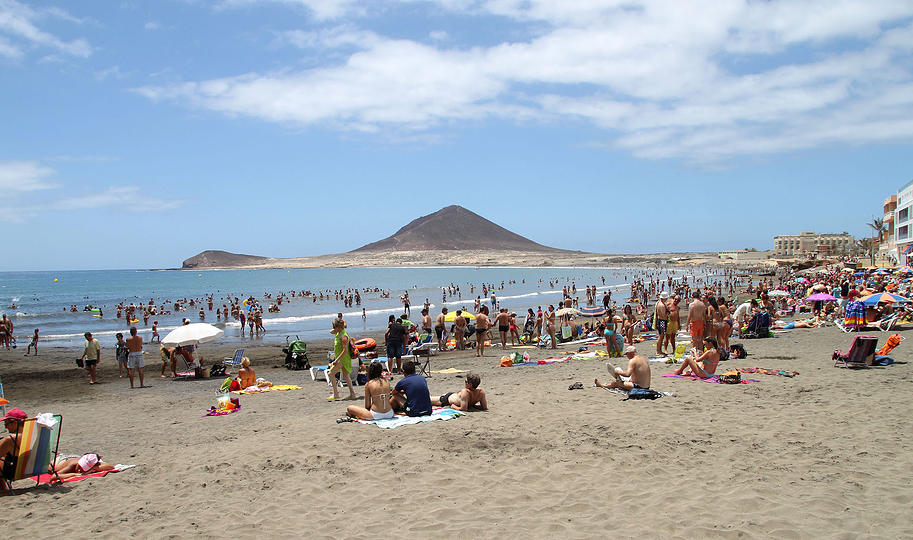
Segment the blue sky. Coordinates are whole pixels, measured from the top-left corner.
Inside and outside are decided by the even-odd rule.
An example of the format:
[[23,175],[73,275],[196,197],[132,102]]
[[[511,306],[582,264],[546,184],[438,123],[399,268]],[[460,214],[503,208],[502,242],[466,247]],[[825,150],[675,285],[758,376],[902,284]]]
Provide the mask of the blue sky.
[[913,177],[913,3],[906,1],[777,1],[389,0],[381,3],[346,0],[190,0],[67,2],[0,0],[0,226],[7,240],[0,270],[170,267],[207,248],[282,257],[343,252],[390,235],[409,220],[457,203],[538,242],[561,248],[613,253],[757,248],[770,249],[773,235],[811,230],[869,235],[865,223],[880,213],[882,200]]

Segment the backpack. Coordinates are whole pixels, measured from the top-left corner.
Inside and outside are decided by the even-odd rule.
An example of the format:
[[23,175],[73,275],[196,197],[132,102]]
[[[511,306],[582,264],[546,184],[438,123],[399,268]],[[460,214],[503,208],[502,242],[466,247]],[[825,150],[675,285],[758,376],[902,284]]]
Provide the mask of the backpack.
[[727,384],[741,384],[741,379],[740,372],[736,370],[730,370],[719,376],[720,383]]
[[222,362],[218,362],[213,364],[210,368],[210,376],[213,377],[220,376],[224,376],[226,371],[226,367]]
[[731,344],[730,347],[730,354],[731,358],[737,359],[741,359],[747,357],[747,352],[742,344]]

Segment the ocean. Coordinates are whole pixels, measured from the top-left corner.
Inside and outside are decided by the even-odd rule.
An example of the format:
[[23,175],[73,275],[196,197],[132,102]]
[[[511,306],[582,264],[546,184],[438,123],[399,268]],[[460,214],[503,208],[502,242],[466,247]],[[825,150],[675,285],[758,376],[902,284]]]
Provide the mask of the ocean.
[[[370,288],[390,291],[389,298],[382,298],[380,292],[362,292],[362,305],[346,308],[333,297],[315,302],[309,297],[286,298],[279,313],[263,313],[265,333],[252,341],[259,343],[284,343],[287,337],[309,340],[329,338],[330,320],[343,311],[351,335],[385,329],[389,315],[404,312],[400,297],[408,290],[412,311],[411,320],[419,323],[422,304],[429,299],[433,318],[444,305],[450,310],[473,307],[475,296],[481,296],[481,283],[493,284],[500,305],[518,313],[522,319],[527,308],[555,304],[561,299],[562,286],[576,286],[581,305],[585,304],[585,287],[596,285],[600,295],[607,290],[613,291],[612,299],[621,304],[628,298],[632,276],[648,272],[663,278],[675,270],[612,267],[594,268],[528,267],[436,267],[402,268],[373,267],[369,268],[336,268],[184,271],[120,270],[45,272],[0,272],[0,311],[12,319],[19,346],[25,347],[35,328],[39,329],[42,343],[58,346],[78,346],[84,342],[83,333],[90,330],[104,346],[113,345],[117,331],[126,334],[129,327],[125,318],[116,318],[116,304],[147,304],[151,298],[157,307],[166,304],[166,310],[174,300],[215,298],[212,312],[204,302],[182,312],[155,315],[145,326],[141,318],[137,326],[145,340],[149,340],[153,318],[159,321],[159,333],[163,336],[181,324],[183,317],[199,323],[199,307],[205,307],[206,321],[225,329],[224,342],[250,343],[252,339],[243,333],[237,320],[217,322],[215,309],[227,303],[226,297],[257,298],[265,310],[271,301],[262,295],[308,290],[312,292]],[[460,286],[462,297],[448,295],[447,302],[442,303],[442,286]],[[102,313],[84,310],[88,304],[101,309]],[[77,312],[69,311],[72,304],[77,306]],[[470,285],[475,285],[475,292],[470,294]],[[362,320],[362,307],[367,315]]]

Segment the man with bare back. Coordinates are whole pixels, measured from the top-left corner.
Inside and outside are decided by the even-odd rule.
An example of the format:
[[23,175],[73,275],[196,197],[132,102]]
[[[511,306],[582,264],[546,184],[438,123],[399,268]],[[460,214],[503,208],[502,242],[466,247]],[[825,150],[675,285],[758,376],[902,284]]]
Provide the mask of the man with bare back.
[[690,332],[693,349],[703,350],[702,346],[704,337],[705,325],[705,321],[707,309],[705,305],[701,300],[701,294],[698,290],[692,294],[693,300],[689,307],[687,324]]
[[438,397],[433,397],[431,400],[433,406],[453,408],[462,411],[467,411],[471,408],[484,411],[488,409],[486,396],[484,390],[478,388],[480,384],[480,378],[478,374],[471,373],[466,376],[464,388],[458,392],[448,392]]
[[668,292],[661,292],[658,300],[655,305],[655,329],[658,335],[656,346],[656,356],[666,356],[664,346],[666,342],[665,336],[668,328],[668,319],[669,315],[667,307],[665,303],[669,296]]
[[484,345],[487,332],[491,325],[491,322],[488,316],[489,311],[488,307],[483,305],[480,309],[480,311],[476,316],[476,327],[475,325],[476,333],[477,349],[476,356],[479,357],[484,356]]
[[495,320],[492,324],[498,326],[498,329],[502,346],[502,349],[506,349],[506,343],[507,337],[510,327],[510,315],[507,308],[501,308]]

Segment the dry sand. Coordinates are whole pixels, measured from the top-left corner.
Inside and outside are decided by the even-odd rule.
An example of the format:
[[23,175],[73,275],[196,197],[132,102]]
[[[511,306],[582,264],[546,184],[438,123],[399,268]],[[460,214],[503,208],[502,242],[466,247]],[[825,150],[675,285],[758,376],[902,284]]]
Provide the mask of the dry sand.
[[[150,388],[129,391],[126,379],[118,379],[110,350],[106,350],[99,386],[89,386],[71,351],[43,349],[40,359],[22,356],[22,351],[0,352],[0,372],[10,401],[30,414],[52,411],[64,414],[60,448],[63,453],[99,452],[108,462],[137,464],[135,469],[61,486],[33,488],[20,481],[21,492],[5,501],[0,537],[271,537],[552,538],[631,537],[696,538],[892,538],[912,536],[913,469],[910,364],[854,371],[832,368],[831,351],[848,346],[851,337],[833,328],[793,331],[774,339],[744,341],[751,356],[723,364],[726,368],[756,366],[800,371],[796,378],[755,375],[759,383],[734,386],[661,378],[667,366],[653,364],[654,388],[676,394],[654,401],[621,401],[620,396],[592,386],[593,377],[606,378],[603,360],[579,360],[538,367],[496,368],[499,352],[478,360],[469,353],[446,352],[432,359],[433,370],[455,367],[479,372],[492,409],[453,420],[384,430],[354,423],[336,424],[347,403],[327,403],[328,385],[282,368],[279,347],[249,349],[257,374],[278,383],[301,383],[303,390],[242,397],[243,411],[228,416],[204,418],[221,380],[174,381],[159,379],[155,361],[148,364]],[[432,395],[461,388],[460,376],[436,374],[428,380]],[[203,346],[209,358],[232,353],[228,346]],[[320,364],[326,350],[311,344],[311,359]],[[908,360],[910,345],[902,343],[894,358]],[[645,341],[637,349],[648,355],[655,343]],[[547,357],[547,351],[525,348],[536,358]],[[574,381],[584,382],[584,390],[567,390]]]

